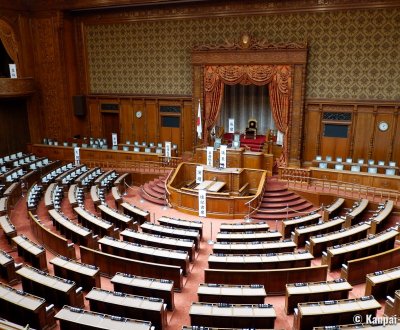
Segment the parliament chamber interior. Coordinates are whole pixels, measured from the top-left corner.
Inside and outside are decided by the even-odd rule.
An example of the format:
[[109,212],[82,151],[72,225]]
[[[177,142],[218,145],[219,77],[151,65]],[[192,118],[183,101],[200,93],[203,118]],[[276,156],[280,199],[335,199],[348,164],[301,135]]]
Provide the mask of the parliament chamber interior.
[[400,115],[400,3],[396,0],[252,0],[248,1],[226,0],[17,0],[0,2],[0,329],[153,329],[157,330],[254,329],[399,329],[400,320]]

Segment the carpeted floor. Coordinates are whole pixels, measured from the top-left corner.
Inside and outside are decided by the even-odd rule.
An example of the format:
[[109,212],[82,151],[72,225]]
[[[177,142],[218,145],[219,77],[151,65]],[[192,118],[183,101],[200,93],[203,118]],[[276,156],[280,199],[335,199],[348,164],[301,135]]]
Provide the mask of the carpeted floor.
[[[242,222],[244,219],[230,220],[226,220],[207,218],[202,218],[181,213],[172,209],[166,209],[161,206],[152,204],[141,199],[138,187],[129,187],[125,200],[149,211],[153,222],[163,215],[166,215],[191,220],[201,220],[204,222],[203,239],[200,246],[200,250],[193,264],[191,264],[191,271],[189,275],[184,278],[184,287],[181,293],[175,293],[175,310],[168,313],[168,326],[166,330],[174,330],[181,329],[182,325],[190,325],[189,310],[191,303],[197,300],[197,289],[200,283],[204,283],[204,270],[207,266],[208,255],[212,252],[212,246],[207,241],[215,238],[221,223],[226,222]],[[30,229],[25,200],[21,198],[11,213],[11,221],[16,227],[19,234],[24,234],[32,240],[37,242],[36,238],[32,233]],[[284,296],[267,296],[266,303],[272,304],[276,310],[277,318],[275,324],[275,329],[291,329],[293,324],[293,315],[287,316],[284,311]],[[24,262],[12,248],[8,243],[3,233],[1,233],[0,240],[0,248],[11,254],[17,263]],[[38,213],[39,217],[51,230],[55,230],[47,214],[43,200],[39,206]],[[350,298],[363,296],[365,287],[362,283],[354,287],[349,296]],[[72,211],[67,198],[63,198],[62,209],[64,213],[74,219],[76,218]],[[109,279],[102,277],[101,284],[102,289],[113,289]],[[90,210],[94,212],[94,206],[88,194],[84,205]],[[338,278],[341,275],[339,271],[329,273],[328,279]],[[392,216],[388,224],[394,224],[399,220],[399,216]],[[280,224],[272,220],[270,224],[271,229],[279,228]],[[312,260],[312,265],[320,265],[320,258]],[[47,250],[47,259],[48,261],[54,256]],[[53,267],[49,264],[48,268],[50,273],[53,273]],[[114,205],[110,195],[106,198]],[[16,284],[15,287],[21,290],[21,284]],[[383,308],[378,313],[380,316],[383,312]],[[88,310],[88,305],[86,301],[86,307]],[[381,300],[382,306],[385,304]]]

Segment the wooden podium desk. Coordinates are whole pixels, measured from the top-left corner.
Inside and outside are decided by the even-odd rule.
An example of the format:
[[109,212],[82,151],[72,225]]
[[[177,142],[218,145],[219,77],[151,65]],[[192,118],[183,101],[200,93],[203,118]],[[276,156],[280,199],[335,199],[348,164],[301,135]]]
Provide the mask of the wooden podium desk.
[[237,254],[255,254],[272,253],[293,252],[297,245],[293,241],[289,239],[290,240],[274,241],[270,241],[260,242],[256,241],[252,242],[216,242],[212,247],[214,253]]
[[106,205],[101,204],[101,205],[97,206],[101,213],[102,218],[107,220],[113,223],[115,227],[123,229],[129,228],[136,229],[137,231],[138,227],[137,222],[133,221],[132,217],[121,213],[116,210],[111,208]]
[[176,250],[171,250],[148,246],[119,240],[106,236],[98,240],[98,243],[101,244],[101,250],[106,253],[117,255],[123,257],[129,258],[168,265],[173,265],[181,267],[184,276],[188,275],[189,271],[189,257],[187,252]]
[[124,213],[125,214],[133,218],[133,220],[139,224],[141,224],[147,221],[150,221],[150,214],[149,212],[142,209],[126,202],[123,202],[120,204]]
[[85,297],[89,302],[90,306],[90,310],[101,313],[106,313],[122,317],[134,318],[150,322],[157,329],[164,329],[167,325],[167,314],[166,307],[162,299],[157,298],[138,296],[133,295],[120,292],[104,290],[95,287]]
[[83,208],[79,206],[74,208],[74,211],[77,215],[78,221],[84,226],[92,230],[96,234],[101,237],[105,236],[109,236],[119,238],[118,228],[114,228],[114,224],[95,215]]
[[4,197],[0,198],[0,215],[5,215],[9,212],[11,212],[11,210],[8,210],[8,201],[9,197]]
[[117,272],[112,278],[111,282],[114,286],[114,290],[117,291],[131,294],[136,295],[148,297],[154,297],[163,299],[166,304],[169,310],[174,310],[174,285],[173,281],[164,279],[152,278],[139,276]]
[[282,237],[281,233],[277,231],[266,231],[262,232],[258,231],[256,232],[218,232],[216,238],[217,242],[241,242],[264,241],[276,241],[281,239]]
[[362,222],[346,229],[341,229],[337,231],[325,234],[320,234],[315,236],[311,236],[309,241],[306,244],[306,249],[310,251],[315,257],[321,256],[323,251],[332,246],[337,245],[344,244],[349,242],[358,240],[362,239],[366,237],[370,228],[369,224]]
[[79,307],[83,307],[83,297],[81,288],[77,288],[76,283],[70,280],[64,279],[25,265],[15,272],[20,275],[22,282],[22,286],[25,291],[38,295],[46,299],[50,303],[59,306],[66,304]]
[[178,228],[195,230],[199,231],[200,237],[200,239],[202,239],[203,229],[203,222],[194,220],[191,221],[178,218],[174,218],[165,216],[161,216],[157,221],[162,225],[173,227],[177,227]]
[[223,303],[218,304],[193,302],[189,312],[192,326],[215,327],[230,328],[274,328],[276,313],[272,305],[266,304],[259,304],[255,305],[249,304],[234,305]]
[[263,304],[266,297],[266,292],[264,286],[259,284],[247,285],[231,285],[208,283],[201,283],[197,291],[198,297],[199,302],[218,303],[239,304],[243,303],[248,304]]
[[239,223],[221,223],[220,227],[220,231],[223,232],[236,232],[255,231],[253,232],[260,231],[268,231],[269,227],[268,223],[261,221],[263,222],[251,223],[245,223],[247,222]]
[[172,237],[184,239],[189,239],[194,241],[196,250],[200,249],[200,234],[198,230],[188,229],[182,229],[173,227],[154,224],[150,222],[145,222],[140,226],[143,232],[155,234],[168,237]]
[[59,320],[61,330],[79,329],[96,330],[147,330],[152,330],[151,322],[114,316],[108,314],[98,313],[68,306],[64,306],[54,317]]
[[369,203],[369,199],[361,199],[360,201],[356,201],[353,206],[351,210],[345,214],[346,221],[345,226],[345,227],[349,227],[355,224],[355,219],[358,220],[357,217],[359,217],[366,209]]
[[388,200],[382,205],[380,204],[376,213],[373,214],[369,219],[371,222],[371,228],[370,232],[371,234],[375,234],[380,230],[385,219],[390,215],[392,211],[394,206],[394,202],[392,200]]
[[77,285],[82,287],[85,291],[89,291],[93,287],[100,287],[100,271],[98,267],[78,262],[78,261],[62,256],[58,256],[50,260],[50,262],[54,268],[54,274],[59,277],[69,279],[75,281]]
[[394,291],[400,287],[400,266],[393,268],[375,272],[366,275],[366,280],[365,295],[372,295],[376,298],[380,298],[385,297],[388,295],[393,297]]
[[18,280],[16,275],[15,268],[15,264],[14,260],[11,255],[10,255],[3,250],[0,250],[0,276],[4,279],[9,283],[13,283],[17,281]]
[[238,255],[210,254],[208,260],[209,269],[249,269],[247,270],[256,269],[277,269],[292,268],[307,267],[311,265],[311,261],[314,257],[308,252],[303,253],[271,253],[271,255],[267,254],[253,255]]
[[296,217],[291,219],[285,220],[282,221],[282,233],[284,237],[285,238],[286,238],[290,237],[292,232],[294,231],[296,227],[307,225],[311,225],[316,223],[320,220],[321,216],[321,214],[314,212],[302,217]]
[[285,305],[285,310],[287,314],[292,314],[298,303],[304,303],[309,302],[331,300],[344,299],[348,298],[349,291],[353,290],[352,287],[344,278],[331,281],[312,282],[294,283],[286,284]]
[[173,238],[171,237],[161,237],[157,235],[135,231],[130,229],[126,229],[120,233],[123,240],[139,244],[151,246],[158,247],[165,249],[172,249],[176,250],[185,251],[189,256],[189,261],[193,262],[195,258],[195,248],[193,240]]
[[371,236],[371,237],[357,241],[328,248],[326,254],[323,252],[322,259],[322,264],[327,264],[330,270],[340,268],[342,264],[349,260],[363,257],[368,255],[375,254],[394,248],[394,245],[398,231],[390,227],[388,230],[379,234]]
[[[0,283],[0,316],[10,321],[15,322],[24,326],[28,324],[33,328],[38,329],[48,329],[55,326],[54,311],[53,306],[47,306],[46,300],[42,298],[20,290],[17,290],[9,286]],[[7,329],[2,327],[1,327],[2,329]],[[14,329],[13,327],[8,329]]]
[[295,311],[294,318],[293,329],[298,330],[307,330],[317,326],[327,326],[341,324],[349,324],[354,323],[353,319],[354,315],[361,315],[360,323],[366,321],[366,315],[376,316],[377,310],[381,308],[380,303],[371,296],[354,299],[332,300],[321,302],[299,303]]
[[[331,217],[335,215],[339,211],[343,204],[344,204],[345,200],[344,198],[338,198],[337,200],[325,208],[324,211],[328,214],[328,218],[329,216]],[[324,221],[328,219],[323,219]]]
[[37,244],[29,240],[26,236],[22,235],[18,235],[18,236],[11,238],[17,246],[18,255],[23,257],[25,261],[29,262],[36,268],[43,270],[47,270],[46,252],[44,247]]

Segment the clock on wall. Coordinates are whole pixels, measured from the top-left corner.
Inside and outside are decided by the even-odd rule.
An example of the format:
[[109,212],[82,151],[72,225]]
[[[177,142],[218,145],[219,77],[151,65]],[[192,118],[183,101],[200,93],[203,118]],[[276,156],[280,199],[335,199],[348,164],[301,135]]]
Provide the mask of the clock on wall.
[[142,116],[142,112],[141,111],[137,111],[136,113],[136,117],[139,118],[143,117]]
[[383,132],[388,130],[389,126],[389,125],[386,121],[382,121],[380,122],[379,122],[378,126],[379,130]]

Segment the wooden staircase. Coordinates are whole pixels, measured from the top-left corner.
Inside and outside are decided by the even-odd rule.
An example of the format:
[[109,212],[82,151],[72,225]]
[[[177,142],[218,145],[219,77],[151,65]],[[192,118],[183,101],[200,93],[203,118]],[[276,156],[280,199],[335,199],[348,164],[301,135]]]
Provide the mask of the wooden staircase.
[[266,221],[271,220],[283,220],[285,219],[303,215],[317,209],[313,204],[294,192],[287,189],[284,184],[270,178],[267,182],[267,185],[259,208],[251,216],[253,219]]
[[167,202],[165,198],[166,194],[166,190],[165,183],[166,177],[164,176],[160,176],[160,177],[146,183],[142,186],[140,192],[140,196],[145,200],[152,203],[160,205],[167,205]]

